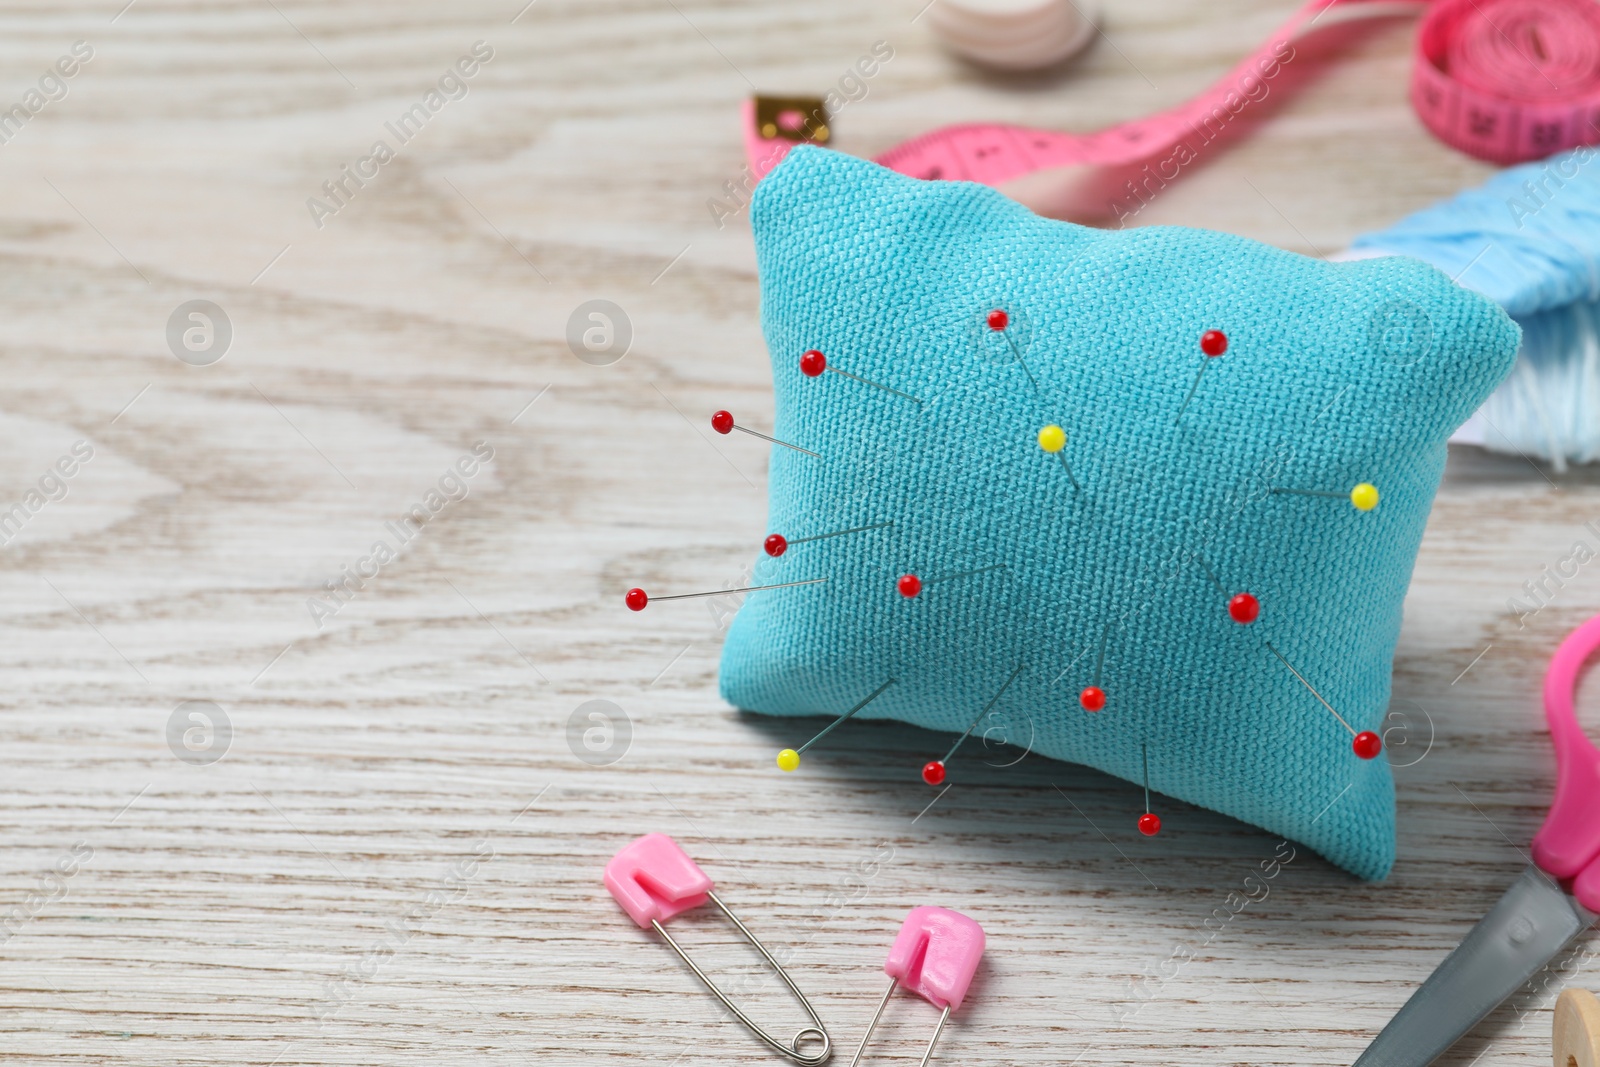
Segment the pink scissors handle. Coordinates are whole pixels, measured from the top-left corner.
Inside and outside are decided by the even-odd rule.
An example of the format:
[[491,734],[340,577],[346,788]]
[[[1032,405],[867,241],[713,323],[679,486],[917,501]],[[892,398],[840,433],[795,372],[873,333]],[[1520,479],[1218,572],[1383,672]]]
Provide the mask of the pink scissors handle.
[[1533,860],[1540,869],[1559,879],[1573,879],[1572,892],[1579,903],[1591,912],[1600,912],[1600,751],[1586,735],[1577,718],[1574,702],[1577,685],[1586,661],[1600,646],[1600,616],[1595,616],[1574,630],[1562,643],[1552,658],[1545,681],[1544,697],[1547,719],[1557,758],[1557,776],[1554,801],[1545,822],[1532,841]]

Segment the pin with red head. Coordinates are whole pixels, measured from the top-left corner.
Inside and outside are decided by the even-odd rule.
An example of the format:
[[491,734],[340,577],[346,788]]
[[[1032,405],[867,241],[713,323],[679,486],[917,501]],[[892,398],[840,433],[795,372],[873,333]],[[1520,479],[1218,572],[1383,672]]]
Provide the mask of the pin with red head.
[[803,353],[800,360],[800,370],[806,377],[817,378],[826,373],[831,373],[891,394],[920,405],[922,400],[912,395],[831,365],[825,354],[819,350],[811,349]]
[[[805,1067],[817,1067],[831,1056],[831,1040],[817,1014],[803,993],[757,938],[715,894],[713,882],[670,836],[657,833],[643,835],[620,850],[605,867],[602,881],[615,900],[639,927],[654,930],[698,975],[711,993],[765,1044]],[[680,914],[709,902],[722,912],[777,971],[804,1008],[812,1023],[786,1043],[766,1032],[726,996],[667,931],[663,924]],[[822,1043],[816,1052],[800,1053],[801,1041]]]
[[775,533],[766,538],[763,547],[767,555],[775,558],[783,555],[790,546],[847,535],[888,528],[894,526],[893,521],[855,527],[823,534],[791,539]]
[[1019,664],[996,693],[980,711],[964,732],[942,759],[929,761],[922,768],[922,778],[929,786],[938,786],[946,780],[947,765],[954,757],[963,744],[971,735],[979,723],[990,711],[1020,673],[1023,666]]
[[636,587],[628,590],[625,595],[625,604],[631,610],[636,612],[644,610],[652,601],[666,601],[736,594],[817,584],[827,582],[827,577],[792,582],[662,596],[650,596],[644,589]]
[[1368,730],[1358,732],[1351,725],[1269,641],[1264,645],[1283,665],[1339,723],[1352,737],[1352,750],[1357,757],[1363,760],[1375,759],[1382,751],[1382,738],[1376,732]]
[[857,1067],[892,994],[902,986],[942,1010],[939,1021],[923,1055],[922,1064],[926,1065],[952,1012],[960,1007],[979,966],[985,946],[985,935],[980,925],[969,917],[942,907],[918,906],[908,914],[889,952],[883,970],[892,979],[852,1060],[851,1067]]
[[1197,554],[1193,558],[1203,571],[1220,596],[1227,599],[1227,610],[1230,618],[1237,624],[1246,625],[1254,622],[1260,615],[1260,604],[1258,598],[1248,592],[1240,592],[1231,596],[1203,557]]
[[967,578],[994,571],[1007,569],[1007,565],[1002,563],[958,572],[938,575],[934,577],[925,579],[914,573],[903,574],[896,581],[896,587],[899,594],[907,599],[915,599],[927,588],[940,583]]
[[1103,629],[1092,683],[1081,691],[1079,701],[1084,710],[1094,714],[1104,709],[1107,699],[1105,691],[1101,687],[1102,677],[1109,635],[1109,623]]
[[1242,592],[1232,597],[1228,604],[1228,612],[1233,621],[1242,625],[1247,625],[1253,622],[1260,616],[1260,605],[1258,599],[1250,593]]
[[1032,385],[1037,391],[1038,384],[1026,362],[1024,355],[1014,339],[1011,329],[1012,317],[1006,310],[997,308],[988,312],[985,320],[988,329],[1003,336],[1018,365],[1020,365]]
[[727,435],[736,429],[741,432],[779,446],[821,459],[818,453],[737,424],[732,414],[725,410],[719,410],[713,413],[711,420],[712,428],[721,435]]
[[1137,824],[1140,833],[1146,836],[1153,836],[1159,833],[1162,824],[1159,816],[1151,811],[1149,783],[1148,749],[1146,744],[1142,742],[1142,752],[1144,772],[1144,783],[1145,811],[1139,818]]
[[1229,342],[1225,333],[1216,329],[1209,329],[1200,334],[1199,347],[1203,357],[1191,388],[1186,396],[1174,421],[1174,426],[1180,420],[1196,392],[1205,371],[1212,361],[1220,357],[1227,351]]

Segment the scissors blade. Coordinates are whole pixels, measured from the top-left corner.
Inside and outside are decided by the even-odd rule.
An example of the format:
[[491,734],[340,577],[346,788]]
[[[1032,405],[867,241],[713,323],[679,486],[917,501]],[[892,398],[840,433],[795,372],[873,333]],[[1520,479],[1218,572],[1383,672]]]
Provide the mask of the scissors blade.
[[1355,1067],[1425,1067],[1512,994],[1587,927],[1595,917],[1575,903],[1552,879],[1534,866],[1528,866],[1482,920],[1411,997],[1356,1062]]

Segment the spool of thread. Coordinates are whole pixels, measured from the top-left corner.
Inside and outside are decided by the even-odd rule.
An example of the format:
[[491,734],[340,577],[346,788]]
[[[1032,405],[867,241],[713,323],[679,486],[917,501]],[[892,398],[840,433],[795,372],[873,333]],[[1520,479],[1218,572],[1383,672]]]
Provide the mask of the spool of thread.
[[1001,70],[1022,71],[1039,69],[1059,64],[1085,48],[1095,32],[1095,22],[1072,0],[938,0],[926,11],[929,27],[950,50],[978,64]]
[[1600,461],[1600,150],[1584,147],[1504,171],[1482,186],[1412,215],[1384,230],[1358,237],[1344,259],[1393,254],[1413,256],[1441,269],[1461,284],[1497,301],[1523,327],[1523,344],[1511,375],[1452,440],[1479,445],[1493,451],[1542,457],[1560,471],[1568,464]]
[[1553,1067],[1600,1067],[1600,1000],[1587,990],[1569,987],[1561,993],[1557,1000],[1553,1015],[1552,1038]]

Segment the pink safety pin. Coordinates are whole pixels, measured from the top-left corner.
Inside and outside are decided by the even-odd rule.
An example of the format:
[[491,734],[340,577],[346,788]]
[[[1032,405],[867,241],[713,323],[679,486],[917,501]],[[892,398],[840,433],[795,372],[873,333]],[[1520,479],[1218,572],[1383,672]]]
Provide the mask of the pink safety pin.
[[1356,1067],[1425,1067],[1518,989],[1593,922],[1600,911],[1600,750],[1589,740],[1577,718],[1573,699],[1584,664],[1600,646],[1600,615],[1574,629],[1555,652],[1546,675],[1544,693],[1546,716],[1556,754],[1556,785],[1551,810],[1532,842],[1532,861],[1488,913],[1421,986],[1359,1058]]
[[[642,836],[620,850],[604,868],[603,883],[622,908],[642,928],[653,928],[682,959],[715,997],[768,1046],[804,1067],[816,1067],[831,1057],[831,1040],[815,1010],[791,978],[756,937],[713,893],[713,882],[669,836],[657,833]],[[717,907],[770,964],[804,1008],[814,1025],[800,1030],[787,1046],[760,1027],[721,991],[664,929],[663,922],[709,901]],[[810,1036],[820,1037],[823,1046],[814,1054],[800,1052],[800,1043]]]
[[959,1007],[975,974],[985,946],[985,934],[977,922],[954,911],[935,906],[920,906],[912,909],[905,920],[885,962],[884,969],[891,981],[849,1066],[857,1067],[890,997],[901,983],[942,1010],[938,1023],[921,1061],[921,1067],[925,1067],[952,1011]]

